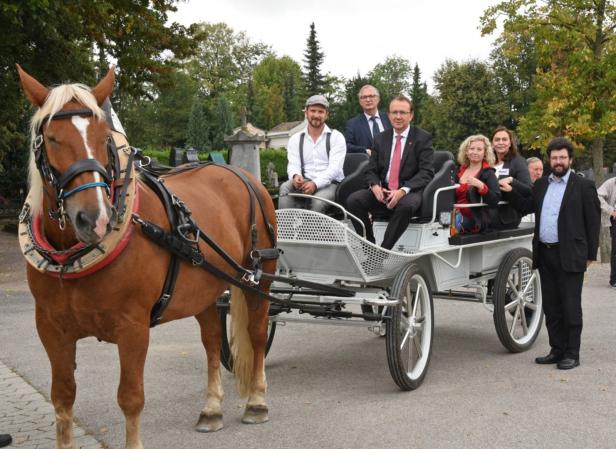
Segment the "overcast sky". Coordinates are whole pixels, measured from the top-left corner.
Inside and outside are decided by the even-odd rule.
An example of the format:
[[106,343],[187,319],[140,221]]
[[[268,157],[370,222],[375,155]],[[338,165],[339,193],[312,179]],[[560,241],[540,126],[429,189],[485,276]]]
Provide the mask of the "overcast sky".
[[480,37],[479,18],[488,6],[496,4],[498,0],[380,0],[314,0],[308,1],[286,0],[191,0],[179,3],[177,13],[170,16],[171,20],[186,25],[196,22],[226,22],[235,32],[244,31],[251,40],[269,44],[278,56],[289,55],[301,65],[311,22],[315,23],[318,39],[325,54],[322,71],[349,78],[358,73],[364,75],[388,56],[397,55],[409,60],[412,65],[418,63],[424,79],[432,86],[432,75],[448,57],[459,62],[474,58],[486,60],[495,36]]

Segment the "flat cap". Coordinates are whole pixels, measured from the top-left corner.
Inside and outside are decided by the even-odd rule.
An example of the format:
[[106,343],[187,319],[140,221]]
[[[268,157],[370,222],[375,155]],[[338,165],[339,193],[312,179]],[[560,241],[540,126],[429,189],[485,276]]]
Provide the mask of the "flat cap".
[[308,107],[314,105],[319,105],[323,106],[327,109],[329,109],[329,103],[327,99],[322,95],[318,94],[320,95],[314,95],[310,97],[306,100],[305,107]]

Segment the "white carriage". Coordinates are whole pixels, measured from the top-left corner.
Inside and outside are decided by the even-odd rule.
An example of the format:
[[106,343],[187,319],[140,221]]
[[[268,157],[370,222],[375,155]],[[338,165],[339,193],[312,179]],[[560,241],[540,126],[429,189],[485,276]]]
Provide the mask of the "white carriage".
[[[291,322],[354,326],[364,326],[385,338],[389,368],[394,381],[403,390],[413,390],[423,382],[430,360],[434,328],[433,298],[479,302],[493,315],[495,328],[501,342],[510,352],[520,352],[529,348],[538,336],[543,318],[539,274],[532,267],[532,223],[524,223],[517,229],[451,237],[447,217],[453,206],[453,162],[446,156],[437,166],[435,180],[424,194],[423,216],[415,218],[392,251],[386,250],[368,241],[353,230],[348,213],[338,206],[342,212],[337,218],[304,209],[283,209],[277,211],[278,231],[278,246],[282,251],[278,264],[279,275],[315,283],[318,287],[308,288],[275,283],[271,292],[282,299],[282,304],[271,304],[270,345],[277,324]],[[378,242],[387,223],[376,221],[373,228]],[[228,367],[231,362],[227,341],[223,341],[223,363]],[[223,306],[220,310],[224,325],[227,308]],[[333,288],[339,291],[319,289],[318,285]]]

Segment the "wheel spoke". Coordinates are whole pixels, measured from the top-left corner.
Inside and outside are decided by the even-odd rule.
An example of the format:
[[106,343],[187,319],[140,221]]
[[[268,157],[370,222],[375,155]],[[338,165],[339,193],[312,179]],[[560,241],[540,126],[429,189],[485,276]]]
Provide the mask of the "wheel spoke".
[[531,286],[534,282],[536,278],[536,272],[533,271],[533,273],[528,281],[528,282],[524,288],[522,293],[525,297],[528,293],[528,291]]
[[423,357],[423,353],[421,347],[421,346],[418,341],[419,340],[419,336],[417,334],[412,340],[417,352],[418,356],[418,360],[422,358]]
[[535,303],[529,302],[525,304],[525,308],[526,307],[534,311],[538,310],[537,309],[537,305]]
[[421,289],[422,289],[422,285],[418,283],[417,285],[417,289],[414,300],[412,316],[415,317],[416,315],[418,305],[419,301],[419,297]]
[[400,346],[400,350],[402,350],[405,344],[409,337],[411,332],[411,328],[409,327],[406,332],[402,339]]
[[523,335],[526,335],[528,332],[528,324],[526,318],[526,314],[524,308],[522,308],[522,312],[520,315],[520,319],[522,327],[523,333]]
[[517,284],[518,290],[520,290],[522,289],[523,276],[523,270],[522,261],[520,260],[517,265],[518,271],[518,286]]
[[519,295],[518,294],[518,289],[517,287],[509,277],[507,280],[507,283],[510,288],[515,296]]
[[519,302],[519,300],[515,299],[514,300],[504,306],[505,311],[509,311],[518,306]]
[[521,308],[517,307],[513,317],[512,324],[510,330],[510,335],[514,336],[513,335],[517,320],[518,322],[520,309]]

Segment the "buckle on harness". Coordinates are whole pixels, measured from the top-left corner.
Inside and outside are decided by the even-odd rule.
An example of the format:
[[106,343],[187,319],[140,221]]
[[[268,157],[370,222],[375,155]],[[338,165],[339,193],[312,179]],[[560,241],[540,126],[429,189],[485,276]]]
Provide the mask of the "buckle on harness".
[[259,284],[262,273],[262,271],[261,270],[257,270],[253,272],[248,272],[243,275],[241,279],[242,281],[243,282],[252,286],[256,286]]

